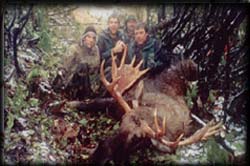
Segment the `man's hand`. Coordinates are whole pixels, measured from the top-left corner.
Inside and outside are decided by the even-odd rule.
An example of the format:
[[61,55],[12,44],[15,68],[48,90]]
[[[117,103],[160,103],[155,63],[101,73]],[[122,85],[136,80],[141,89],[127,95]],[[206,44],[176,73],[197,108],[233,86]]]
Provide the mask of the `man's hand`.
[[114,48],[111,50],[115,53],[119,53],[122,52],[125,46],[126,46],[124,42],[120,40],[116,43],[116,44]]

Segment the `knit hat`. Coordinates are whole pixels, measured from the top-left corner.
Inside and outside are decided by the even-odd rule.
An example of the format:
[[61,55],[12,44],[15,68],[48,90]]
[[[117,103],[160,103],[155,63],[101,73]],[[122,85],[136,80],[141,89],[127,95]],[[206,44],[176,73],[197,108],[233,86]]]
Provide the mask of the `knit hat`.
[[94,27],[92,26],[88,26],[85,30],[84,34],[85,34],[90,31],[94,32],[96,35],[96,31]]
[[96,31],[94,27],[92,26],[88,26],[85,30],[85,31],[82,36],[82,40],[83,39],[87,36],[89,32],[92,32],[96,34]]
[[126,26],[127,22],[133,20],[133,21],[137,21],[136,17],[134,15],[130,15],[126,18],[125,23]]
[[92,26],[88,26],[85,30],[85,31],[82,36],[81,39],[80,43],[81,47],[83,44],[83,40],[88,34],[92,32],[93,34],[94,32],[96,36],[96,31],[94,27]]

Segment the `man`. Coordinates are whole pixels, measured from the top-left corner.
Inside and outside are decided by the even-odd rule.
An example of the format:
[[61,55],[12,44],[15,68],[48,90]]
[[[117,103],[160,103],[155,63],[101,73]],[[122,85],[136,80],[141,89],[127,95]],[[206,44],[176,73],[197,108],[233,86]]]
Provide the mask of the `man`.
[[116,14],[112,14],[108,19],[108,28],[106,29],[99,35],[97,44],[99,48],[100,52],[101,60],[104,60],[105,58],[106,64],[105,62],[106,66],[110,66],[111,64],[111,51],[118,55],[118,60],[122,59],[121,58],[121,54],[125,45],[125,44],[123,41],[123,36],[121,32],[119,31],[120,23],[118,16]]
[[[63,90],[66,96],[73,99],[82,99],[93,96],[93,89],[97,89],[99,82],[99,74],[98,76],[99,71],[100,59],[99,50],[96,44],[96,31],[94,27],[88,26],[85,31],[79,42],[71,47],[69,51],[69,55],[64,59],[57,76],[54,82],[56,89]],[[88,76],[91,75],[91,78]]]
[[137,22],[136,18],[132,15],[129,15],[126,20],[124,26],[125,24],[124,35],[124,42],[127,44],[129,44],[134,41],[134,33],[135,27],[137,23]]
[[130,44],[128,48],[128,52],[129,58],[131,61],[133,57],[136,56],[136,60],[135,62],[137,65],[142,58],[144,60],[143,64],[141,68],[143,69],[147,68],[151,68],[151,71],[156,71],[162,69],[165,64],[166,66],[167,60],[161,52],[160,47],[160,42],[156,40],[156,39],[149,36],[148,32],[148,28],[146,24],[141,22],[136,25],[135,30],[135,41]]

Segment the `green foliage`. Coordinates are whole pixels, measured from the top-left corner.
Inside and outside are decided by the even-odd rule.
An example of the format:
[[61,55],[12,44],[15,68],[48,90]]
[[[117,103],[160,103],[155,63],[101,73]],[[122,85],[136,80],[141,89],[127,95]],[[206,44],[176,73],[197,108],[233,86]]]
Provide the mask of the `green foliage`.
[[215,102],[216,98],[216,95],[217,91],[215,90],[211,90],[209,91],[208,102],[212,103]]
[[246,145],[244,141],[242,140],[235,140],[236,137],[241,134],[241,133],[234,130],[232,131],[231,132],[226,134],[225,137],[225,138],[229,143],[230,141],[230,143],[234,149],[236,149],[235,151],[242,153],[246,152]]
[[88,121],[84,118],[78,122],[85,127],[86,127]]
[[35,98],[30,98],[29,101],[29,105],[33,107],[38,106],[39,102],[39,100]]
[[40,38],[38,45],[40,48],[46,52],[47,52],[51,51],[52,47],[51,48],[52,43],[51,45],[51,40],[48,24],[48,19],[47,17],[45,8],[38,8],[37,11],[37,18],[38,26],[41,28],[39,33],[37,34],[41,37]]
[[225,66],[227,61],[226,60],[224,56],[221,56],[221,62],[220,63],[224,66]]
[[26,80],[29,82],[33,79],[36,78],[40,77],[44,78],[48,78],[48,72],[44,70],[39,67],[34,67],[29,73],[27,76]]
[[229,152],[228,152],[225,150],[221,148],[220,147],[218,143],[217,144],[213,137],[212,139],[211,137],[211,139],[210,139],[206,142],[205,146],[207,149],[207,158],[208,162],[213,163],[224,163],[224,164],[229,162]]
[[119,127],[119,123],[117,123],[113,126],[113,130],[117,130]]
[[83,32],[83,29],[86,29],[85,25],[84,28],[80,23],[76,22],[73,22],[73,27],[74,25],[76,27],[76,31],[74,31],[73,35],[74,33],[74,38],[77,39],[81,36],[82,36]]
[[230,142],[232,142],[234,139],[237,133],[235,131],[231,131],[233,132],[228,133],[225,135],[225,139]]
[[237,151],[241,152],[245,152],[246,150],[246,146],[244,142],[237,142],[233,144],[235,147]]
[[14,120],[19,117],[21,117],[23,113],[22,112],[23,109],[26,109],[30,107],[37,107],[39,104],[39,100],[35,98],[31,98],[28,100],[27,101],[28,92],[27,88],[22,83],[18,82],[15,93],[15,95],[11,98],[7,96],[6,99],[6,107],[8,107],[10,111],[8,111],[7,118],[7,122],[6,131],[9,132],[13,126]]
[[42,32],[40,34],[41,40],[40,38],[39,44],[38,44],[40,48],[44,50],[46,52],[47,52],[51,51],[52,47],[51,49],[51,44],[49,32],[46,30],[42,30]]
[[42,62],[45,70],[46,70],[47,74],[48,74],[47,76],[51,78],[54,78],[56,76],[57,72],[56,68],[59,66],[57,66],[60,62],[61,58],[60,56],[50,55],[45,55],[43,58]]
[[14,120],[18,117],[20,116],[21,112],[22,109],[27,107],[27,102],[25,100],[28,94],[28,90],[27,92],[26,87],[19,83],[17,86],[14,98],[6,97],[7,102],[6,100],[6,106],[10,108],[7,115],[7,125],[5,131],[7,133],[9,133],[11,130],[14,124]]
[[173,165],[178,165],[176,163],[180,160],[181,156],[174,154],[172,155],[165,155],[165,159],[164,160],[163,159],[164,163],[168,164],[166,163],[171,163]]
[[15,95],[12,100],[13,101],[8,102],[12,105],[10,105],[12,109],[15,114],[19,112],[22,109],[27,107],[27,102],[25,100],[28,94],[28,92],[25,86],[19,83],[17,86]]
[[196,98],[196,97],[198,93],[198,88],[197,84],[190,84],[188,90],[187,88],[187,92],[185,98],[189,108],[192,108],[193,106],[193,99]]
[[7,58],[11,56],[6,56],[8,55],[4,56],[3,60],[3,64],[5,67],[8,63],[9,65],[11,61],[10,58]]
[[9,111],[7,118],[7,125],[5,129],[5,133],[10,133],[11,130],[14,124],[15,116],[11,113]]

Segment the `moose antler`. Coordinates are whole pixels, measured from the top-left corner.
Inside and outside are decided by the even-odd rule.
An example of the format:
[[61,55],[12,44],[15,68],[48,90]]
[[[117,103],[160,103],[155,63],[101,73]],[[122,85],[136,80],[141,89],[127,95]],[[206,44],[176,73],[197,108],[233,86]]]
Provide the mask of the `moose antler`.
[[118,102],[124,109],[125,113],[131,111],[131,109],[125,100],[123,99],[122,94],[134,84],[140,77],[146,73],[149,69],[147,69],[140,71],[139,69],[144,61],[142,59],[137,66],[133,68],[135,60],[135,56],[130,64],[125,64],[125,61],[127,53],[127,46],[125,46],[120,65],[119,64],[119,68],[116,63],[116,58],[118,58],[114,55],[113,51],[111,52],[112,64],[111,72],[112,76],[112,82],[109,82],[105,77],[104,72],[104,68],[105,60],[102,61],[100,70],[101,80],[109,92]]
[[[130,64],[125,64],[125,60],[127,52],[127,47],[125,47],[119,67],[117,66],[116,61],[116,57],[113,52],[111,52],[112,64],[111,68],[112,82],[109,82],[105,77],[104,72],[104,68],[105,60],[103,60],[101,66],[100,70],[101,80],[109,92],[118,102],[123,108],[126,113],[132,111],[130,107],[127,102],[123,99],[122,94],[132,86],[140,77],[146,73],[150,69],[147,69],[140,71],[139,67],[140,68],[143,62],[143,60],[140,61],[138,65],[134,67],[135,60],[135,56]],[[155,130],[153,130],[145,120],[141,120],[141,124],[142,130],[149,137],[157,140],[163,144],[169,147],[175,148],[178,146],[188,145],[201,140],[205,140],[209,137],[217,133],[221,130],[222,123],[215,124],[215,122],[211,121],[205,126],[196,132],[191,136],[184,140],[180,140],[184,137],[184,133],[179,136],[175,141],[169,141],[165,139],[166,132],[166,117],[163,117],[162,126],[161,128],[159,124],[157,117],[157,109],[155,108],[153,116],[154,120]],[[133,111],[135,111],[138,109],[134,109]]]
[[161,129],[159,126],[157,116],[157,109],[155,109],[154,116],[154,122],[156,130],[155,132],[150,126],[149,128],[148,124],[143,124],[145,125],[143,128],[144,130],[150,137],[158,140],[165,145],[171,147],[175,148],[173,147],[188,145],[197,142],[201,140],[207,140],[207,138],[215,134],[220,132],[222,129],[222,122],[215,124],[214,120],[211,120],[211,121],[207,123],[207,125],[195,132],[193,135],[186,139],[182,141],[180,140],[183,138],[184,134],[182,134],[175,140],[177,141],[169,141],[163,138],[163,137],[166,133],[166,122],[165,117],[163,118],[162,127]]

